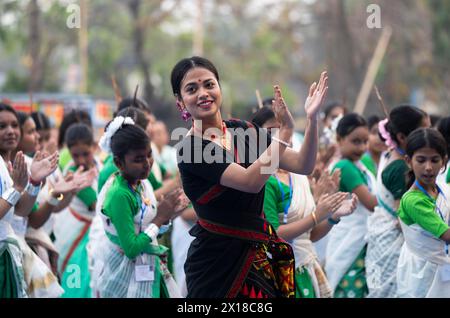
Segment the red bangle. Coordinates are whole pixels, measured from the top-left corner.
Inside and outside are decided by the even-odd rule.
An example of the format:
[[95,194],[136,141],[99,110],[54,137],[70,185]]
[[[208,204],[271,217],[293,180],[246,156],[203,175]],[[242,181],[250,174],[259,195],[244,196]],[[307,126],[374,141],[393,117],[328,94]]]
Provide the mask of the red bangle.
[[38,182],[34,180],[33,180],[30,176],[29,181],[33,186],[40,186],[41,184],[41,182]]

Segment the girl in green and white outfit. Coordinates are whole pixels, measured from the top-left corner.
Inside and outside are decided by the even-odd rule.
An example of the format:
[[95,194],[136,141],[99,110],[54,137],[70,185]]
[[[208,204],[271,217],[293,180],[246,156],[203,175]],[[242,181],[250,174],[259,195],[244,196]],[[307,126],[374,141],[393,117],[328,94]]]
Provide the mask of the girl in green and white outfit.
[[[445,140],[447,145],[447,153],[450,153],[450,117],[446,117],[441,119],[438,123],[437,130],[441,133]],[[450,184],[450,160],[449,160],[444,170],[439,174],[438,179],[439,182],[444,183]]]
[[[73,298],[87,298],[91,297],[90,283],[90,274],[89,270],[90,258],[88,247],[90,226],[95,215],[95,210],[97,199],[96,188],[97,190],[97,178],[94,178],[91,184],[78,192],[72,199],[68,208],[55,216],[54,230],[55,240],[55,245],[59,251],[58,270],[61,276],[61,284],[65,291],[62,297]],[[90,171],[91,169],[98,172],[99,168],[99,164],[94,155],[96,147],[91,128],[85,124],[81,123],[71,124],[66,133],[66,143],[73,160],[67,164],[64,173],[80,171],[81,170]]]
[[100,297],[121,298],[144,298],[181,297],[178,288],[167,267],[167,248],[158,244],[157,237],[163,224],[167,223],[188,204],[183,198],[182,190],[178,190],[166,196],[165,200],[158,205],[151,186],[147,178],[153,162],[149,138],[143,129],[135,125],[131,118],[118,116],[108,125],[105,133],[100,142],[102,149],[107,152],[113,152],[114,162],[121,172],[114,174],[108,179],[99,195],[98,206],[101,212],[108,244],[102,244],[103,255],[96,255],[103,264],[98,280],[98,292]]
[[317,239],[325,235],[333,226],[339,222],[341,217],[352,213],[356,206],[357,200],[355,195],[352,200],[343,201],[347,197],[347,193],[338,192],[334,194],[322,196],[316,206],[309,187],[309,182],[307,177],[278,170],[276,174],[270,177],[266,184],[264,202],[264,212],[267,220],[274,226],[279,236],[286,240],[292,245],[295,258],[296,270],[295,274],[296,298],[324,298],[333,296],[326,277],[320,265],[312,243],[312,237]]
[[407,137],[411,132],[419,127],[428,127],[430,124],[428,116],[425,112],[415,107],[404,105],[396,107],[390,112],[389,117],[379,123],[380,134],[390,149],[382,155],[380,162],[377,181],[377,198],[378,204],[368,221],[368,232],[366,236],[367,245],[366,262],[366,275],[369,292],[368,297],[375,298],[389,298],[397,296],[396,274],[398,260],[404,240],[396,213],[402,196],[407,191],[406,178],[408,168],[404,157]]
[[364,239],[367,232],[367,219],[377,204],[377,200],[374,195],[375,179],[371,172],[360,162],[362,155],[366,152],[369,133],[366,121],[358,114],[352,113],[344,116],[339,122],[337,129],[337,139],[342,159],[335,164],[333,170],[340,169],[341,175],[339,190],[345,192],[351,192],[357,195],[359,202],[355,212],[351,215],[345,218],[330,231],[326,253],[325,270],[335,297],[342,298],[361,298],[367,295],[364,260],[366,251],[366,243]]
[[[326,298],[332,296],[328,281],[320,264],[311,240],[316,241],[327,234],[334,224],[338,223],[342,216],[352,213],[356,205],[356,195],[352,200],[344,201],[346,193],[337,193],[321,197],[316,208],[316,206],[307,177],[278,169],[276,173],[268,179],[265,187],[264,206],[264,213],[266,218],[276,230],[278,235],[289,242],[293,248],[296,267],[295,276],[296,284],[296,298]],[[252,122],[257,125],[267,129],[278,128],[279,125],[272,110],[264,106],[253,115]]]
[[450,212],[450,190],[447,184],[436,184],[436,178],[448,160],[447,153],[447,146],[441,134],[433,129],[423,128],[415,131],[408,137],[406,149],[407,161],[412,170],[410,174],[409,191],[402,197],[398,214],[405,241],[402,247],[397,269],[398,296],[418,298],[429,297],[435,298],[440,297],[450,298],[450,258],[449,254],[450,232],[449,222]]

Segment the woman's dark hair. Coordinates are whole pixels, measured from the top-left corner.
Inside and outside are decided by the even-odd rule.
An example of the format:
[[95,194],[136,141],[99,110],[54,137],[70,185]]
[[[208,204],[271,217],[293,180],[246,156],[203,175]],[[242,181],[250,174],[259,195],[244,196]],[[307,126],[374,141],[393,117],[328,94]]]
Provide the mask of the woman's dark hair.
[[381,119],[380,118],[380,117],[376,115],[372,115],[367,118],[367,120],[369,131],[373,128],[373,126],[377,125]]
[[83,123],[92,128],[92,124],[91,119],[88,113],[84,111],[80,110],[72,110],[71,112],[66,115],[65,115],[59,128],[58,141],[58,148],[62,148],[65,140],[65,136],[66,132],[71,125],[77,123]]
[[111,139],[111,150],[114,157],[120,159],[118,160],[123,160],[128,151],[133,150],[137,150],[144,149],[148,145],[150,145],[150,139],[145,131],[141,127],[134,125],[123,125],[113,136]]
[[114,115],[114,117],[116,117],[120,111],[129,107],[137,108],[138,109],[146,113],[151,114],[152,114],[152,112],[148,104],[143,100],[138,98],[134,99],[133,97],[127,97],[123,99],[122,99],[120,103],[118,104],[117,111]]
[[367,123],[365,119],[363,117],[356,113],[351,113],[344,115],[344,116],[339,122],[336,131],[337,135],[342,138],[346,137],[348,135],[356,129],[356,128],[361,127],[367,127]]
[[272,107],[263,106],[263,107],[259,109],[254,113],[252,114],[251,119],[250,121],[260,127],[261,127],[268,121],[276,117],[275,116],[275,115],[271,108]]
[[70,148],[75,145],[79,143],[89,145],[93,145],[94,143],[94,139],[93,135],[92,128],[84,123],[76,123],[71,125],[68,129],[66,133],[65,140],[65,142],[68,148]]
[[133,107],[128,107],[119,111],[115,117],[119,116],[128,117],[132,118],[136,125],[137,125],[145,130],[149,122],[148,118],[146,117],[144,112],[141,110],[137,108]]
[[344,106],[342,102],[334,101],[327,104],[324,109],[324,118],[327,118],[333,110],[334,109],[338,107],[343,109],[344,115],[348,112],[346,107]]
[[[406,146],[406,153],[411,160],[415,152],[423,148],[430,148],[435,150],[442,158],[444,161],[447,154],[447,144],[444,138],[440,132],[434,129],[428,128],[420,128],[415,130],[407,137]],[[411,169],[408,174],[407,188],[411,187],[415,179],[414,173]]]
[[31,118],[29,114],[24,112],[19,111],[18,113],[17,111],[17,116],[21,133],[21,139],[23,136],[23,127],[26,121],[30,118]]
[[17,119],[19,121],[18,115],[14,108],[11,106],[7,104],[0,102],[0,112],[3,111],[7,111],[12,113]]
[[445,140],[447,144],[447,154],[450,154],[450,115],[449,117],[441,118],[437,125],[437,130],[441,133]]
[[21,128],[22,128],[26,121],[26,120],[30,118],[30,114],[24,112],[18,111],[20,112],[17,112],[18,121]]
[[51,129],[51,126],[49,118],[43,113],[38,111],[39,112],[32,112],[31,115],[35,123],[37,131]]
[[216,68],[211,61],[205,58],[197,56],[192,57],[183,59],[178,62],[174,67],[171,73],[171,84],[174,96],[181,96],[181,83],[185,77],[188,71],[192,69],[197,67],[206,69],[213,73],[218,83],[220,84],[219,74]]
[[[416,107],[408,105],[401,105],[396,107],[390,112],[389,116],[389,120],[385,127],[387,131],[390,135],[392,139],[399,145],[399,142],[396,135],[399,133],[403,133],[408,138],[409,134],[420,126],[423,120],[427,115],[427,113]],[[380,137],[384,142],[385,140],[380,134]]]

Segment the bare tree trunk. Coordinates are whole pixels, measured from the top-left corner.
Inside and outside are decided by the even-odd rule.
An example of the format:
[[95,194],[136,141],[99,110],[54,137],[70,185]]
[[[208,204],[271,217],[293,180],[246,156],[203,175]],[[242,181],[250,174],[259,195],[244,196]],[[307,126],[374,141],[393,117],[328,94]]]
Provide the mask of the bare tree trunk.
[[38,5],[37,0],[31,0],[28,5],[29,19],[29,48],[30,66],[29,89],[30,92],[36,92],[42,88],[42,74],[40,58],[40,51],[41,41],[40,26],[39,22],[40,16],[39,6]]
[[128,3],[128,7],[130,11],[133,21],[133,44],[137,62],[144,78],[144,89],[145,93],[144,97],[147,102],[151,105],[154,100],[154,88],[151,83],[150,76],[150,63],[145,59],[144,54],[144,32],[141,22],[140,24],[139,13],[142,2],[141,0],[130,0]]
[[325,38],[325,47],[327,58],[327,63],[330,81],[334,85],[330,85],[330,97],[349,101],[352,106],[357,94],[358,83],[358,77],[357,69],[354,58],[354,46],[352,37],[348,25],[343,0],[328,0],[330,1],[321,2],[320,19]]

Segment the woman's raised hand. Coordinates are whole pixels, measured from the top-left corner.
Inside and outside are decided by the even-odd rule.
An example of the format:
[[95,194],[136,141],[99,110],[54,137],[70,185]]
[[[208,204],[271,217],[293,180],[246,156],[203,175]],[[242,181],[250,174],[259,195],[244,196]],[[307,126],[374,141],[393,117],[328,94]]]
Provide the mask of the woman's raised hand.
[[274,85],[274,99],[272,102],[272,109],[275,115],[276,120],[280,123],[280,128],[284,128],[293,130],[294,128],[294,120],[282,96],[282,93],[280,88],[278,85]]
[[46,153],[41,153],[43,152],[38,151],[33,158],[30,169],[31,179],[36,182],[42,182],[49,175],[54,172],[57,167],[59,156],[58,151],[49,156],[46,156]]
[[328,89],[328,76],[326,71],[321,73],[318,85],[315,81],[312,85],[311,85],[308,96],[305,103],[305,110],[308,119],[316,119],[322,105],[326,97]]
[[14,160],[14,164],[12,165],[11,165],[10,161],[8,166],[11,177],[13,181],[13,186],[17,191],[22,192],[26,186],[28,182],[28,175],[27,166],[22,151],[18,151],[16,155]]

